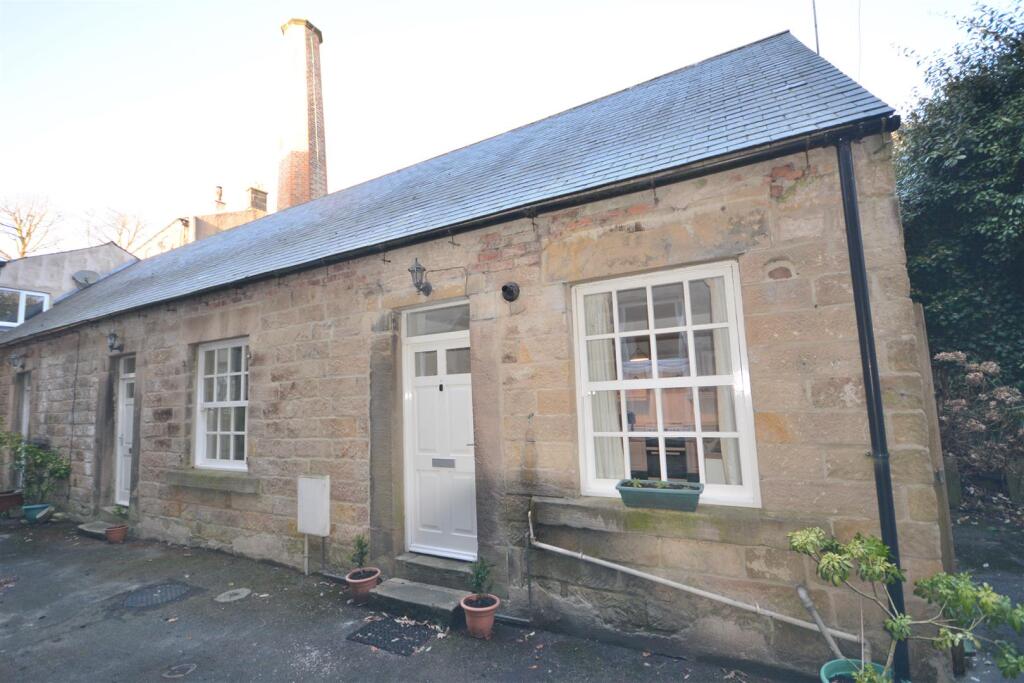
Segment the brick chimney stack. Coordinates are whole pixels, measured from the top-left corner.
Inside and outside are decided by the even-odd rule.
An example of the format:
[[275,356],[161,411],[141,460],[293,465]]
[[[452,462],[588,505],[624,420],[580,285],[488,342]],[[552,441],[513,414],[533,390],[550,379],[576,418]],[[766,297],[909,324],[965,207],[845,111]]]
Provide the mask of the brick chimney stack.
[[278,211],[325,195],[327,191],[326,158],[320,60],[321,31],[306,19],[291,19],[281,27],[286,41],[286,73],[283,91],[282,154],[279,167]]

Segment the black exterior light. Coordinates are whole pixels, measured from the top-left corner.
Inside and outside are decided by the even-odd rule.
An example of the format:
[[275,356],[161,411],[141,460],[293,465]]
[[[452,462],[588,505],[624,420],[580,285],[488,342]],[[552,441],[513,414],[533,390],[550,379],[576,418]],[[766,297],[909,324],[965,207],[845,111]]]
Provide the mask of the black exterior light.
[[119,341],[118,335],[113,330],[107,334],[107,341],[109,352],[120,352],[124,350],[124,343]]
[[428,296],[432,293],[432,286],[425,279],[426,270],[424,266],[418,262],[418,258],[414,258],[414,263],[408,270],[411,275],[413,284],[418,293]]
[[515,282],[510,282],[503,285],[501,289],[502,298],[506,301],[510,303],[514,301],[519,297],[520,291],[519,285]]

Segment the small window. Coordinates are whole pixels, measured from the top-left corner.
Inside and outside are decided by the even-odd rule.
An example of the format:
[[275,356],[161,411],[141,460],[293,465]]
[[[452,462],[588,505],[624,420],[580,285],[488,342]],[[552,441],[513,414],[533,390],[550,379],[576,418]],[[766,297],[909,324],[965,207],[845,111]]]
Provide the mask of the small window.
[[616,481],[627,478],[704,482],[706,501],[720,504],[757,505],[758,495],[750,397],[742,339],[742,326],[736,268],[731,264],[718,264],[583,285],[573,290],[578,335],[576,350],[579,373],[584,495],[613,495]]
[[32,292],[13,289],[0,288],[0,327],[13,327],[18,325],[49,308],[49,295],[44,293]]
[[406,335],[410,337],[469,330],[470,313],[468,304],[410,312],[407,316],[407,328]]
[[200,345],[198,352],[195,463],[197,467],[205,468],[246,470],[246,437],[248,390],[248,345],[244,339]]

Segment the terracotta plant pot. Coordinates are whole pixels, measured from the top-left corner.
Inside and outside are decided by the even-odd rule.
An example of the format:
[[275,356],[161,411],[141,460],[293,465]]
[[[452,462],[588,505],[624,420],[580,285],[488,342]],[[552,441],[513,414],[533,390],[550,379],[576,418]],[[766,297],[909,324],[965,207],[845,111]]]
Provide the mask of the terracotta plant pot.
[[345,576],[353,601],[357,604],[364,604],[368,599],[370,590],[376,586],[379,580],[381,572],[378,568],[372,567],[354,569]]
[[7,491],[0,492],[0,514],[13,509],[19,508],[24,505],[23,493],[19,490],[9,490]]
[[477,595],[473,594],[463,598],[460,603],[464,611],[468,632],[472,637],[490,640],[492,635],[495,615],[500,605],[500,600],[497,596],[490,594]]
[[107,541],[111,543],[120,544],[125,541],[128,531],[128,526],[121,524],[122,525],[117,525],[106,528],[105,533]]

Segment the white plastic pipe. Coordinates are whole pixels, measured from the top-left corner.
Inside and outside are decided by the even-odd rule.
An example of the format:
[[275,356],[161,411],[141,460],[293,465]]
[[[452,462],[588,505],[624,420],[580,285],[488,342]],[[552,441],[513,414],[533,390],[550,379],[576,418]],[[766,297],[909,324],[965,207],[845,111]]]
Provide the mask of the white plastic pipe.
[[[529,537],[531,546],[611,569],[733,607],[758,614],[777,621],[813,631],[820,631],[817,624],[763,608],[756,604],[751,604],[732,599],[728,597],[674,581],[623,565],[593,557],[574,551],[538,541],[534,534],[532,519],[532,510],[528,511]],[[825,632],[834,638],[854,643],[860,644],[861,640],[858,636],[825,626]]]

